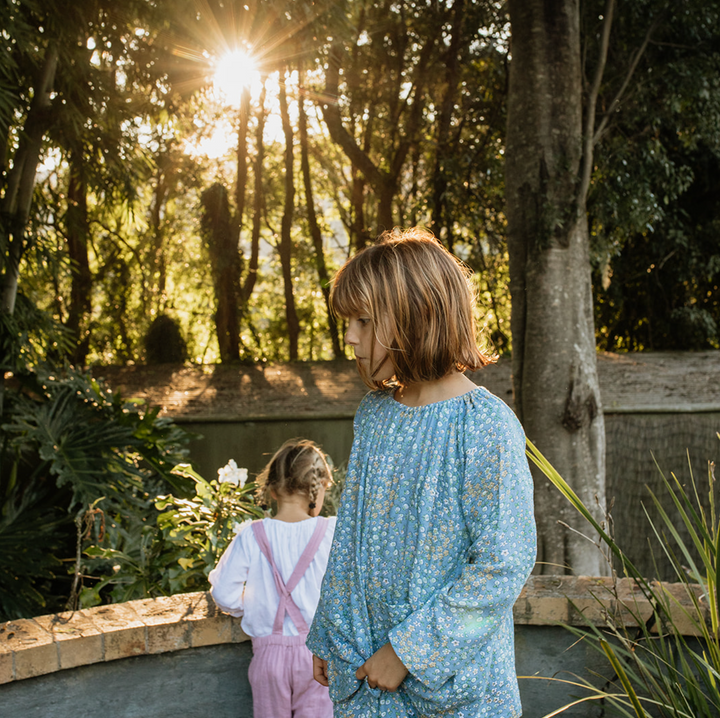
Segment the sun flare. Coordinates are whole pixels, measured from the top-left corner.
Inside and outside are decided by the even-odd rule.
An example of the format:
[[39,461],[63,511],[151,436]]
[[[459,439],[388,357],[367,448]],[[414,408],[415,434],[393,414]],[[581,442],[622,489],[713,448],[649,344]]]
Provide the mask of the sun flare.
[[216,91],[229,104],[236,107],[240,105],[242,93],[245,88],[250,88],[251,92],[260,82],[260,74],[251,55],[242,51],[233,51],[221,58],[217,65],[214,77],[213,84]]

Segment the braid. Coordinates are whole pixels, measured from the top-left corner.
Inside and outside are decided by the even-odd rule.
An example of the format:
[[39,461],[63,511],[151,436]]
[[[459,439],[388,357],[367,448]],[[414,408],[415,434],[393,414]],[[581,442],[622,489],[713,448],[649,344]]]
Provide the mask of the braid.
[[309,490],[310,501],[309,506],[310,510],[316,509],[316,499],[322,483],[321,472],[321,468],[316,463],[312,471],[312,478]]
[[267,510],[271,501],[271,489],[273,485],[278,483],[277,478],[277,469],[275,460],[271,460],[257,477],[256,481],[258,485],[256,492],[256,497],[263,509]]

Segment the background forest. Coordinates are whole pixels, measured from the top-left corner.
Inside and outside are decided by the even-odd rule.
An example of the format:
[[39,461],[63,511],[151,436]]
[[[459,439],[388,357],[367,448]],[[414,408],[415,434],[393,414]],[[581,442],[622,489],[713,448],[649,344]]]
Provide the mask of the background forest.
[[[0,406],[4,425],[0,453],[0,615],[13,616],[77,605],[171,592],[203,585],[187,543],[170,518],[157,526],[155,498],[173,492],[191,513],[219,491],[170,472],[185,456],[183,433],[151,411],[127,404],[71,366],[189,361],[194,363],[319,360],[345,357],[342,328],[327,310],[330,277],[346,258],[394,226],[425,225],[474,270],[485,341],[499,354],[511,351],[504,160],[512,42],[507,4],[492,1],[230,0],[1,0],[0,10],[0,252],[2,273]],[[720,348],[720,7],[718,2],[645,0],[619,4],[590,0],[581,3],[582,95],[594,103],[587,201],[597,346],[609,351]],[[614,12],[611,43],[604,32],[607,11]],[[553,213],[535,206],[539,226]],[[168,575],[169,562],[185,568]]]
[[[0,65],[0,164],[3,263],[20,258],[17,303],[9,334],[26,333],[33,356],[70,359],[75,364],[118,364],[184,358],[194,362],[327,359],[343,355],[342,335],[326,311],[328,279],[341,261],[389,227],[426,225],[476,271],[483,324],[496,351],[509,351],[509,305],[503,207],[503,158],[510,37],[505,5],[493,2],[333,2],[255,3],[140,0],[119,4],[101,0],[73,3],[71,8],[40,0],[3,2]],[[717,241],[720,113],[717,64],[717,3],[691,3],[676,17],[657,0],[618,9],[605,75],[611,93],[652,30],[631,82],[597,146],[588,206],[591,228],[599,347],[610,350],[693,349],[718,346],[720,252]],[[591,77],[602,13],[601,2],[583,2],[585,73]],[[600,93],[600,104],[608,107],[614,98]],[[173,346],[172,323],[180,330]]]

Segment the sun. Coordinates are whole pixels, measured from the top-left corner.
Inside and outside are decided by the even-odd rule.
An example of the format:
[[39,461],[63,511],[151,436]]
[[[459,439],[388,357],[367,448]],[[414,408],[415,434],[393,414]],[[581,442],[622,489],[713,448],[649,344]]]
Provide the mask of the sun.
[[222,57],[217,64],[213,80],[215,91],[223,98],[226,103],[239,108],[243,89],[248,88],[252,89],[260,84],[260,75],[253,57],[244,51],[237,50],[229,53]]

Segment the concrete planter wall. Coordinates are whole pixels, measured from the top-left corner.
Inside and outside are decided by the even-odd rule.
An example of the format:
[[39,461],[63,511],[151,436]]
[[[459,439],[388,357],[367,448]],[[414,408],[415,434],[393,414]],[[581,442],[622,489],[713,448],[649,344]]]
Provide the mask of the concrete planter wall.
[[[240,628],[240,620],[219,613],[207,593],[193,593],[138,601],[0,624],[0,715],[28,718],[73,718],[90,715],[106,718],[243,718],[252,716],[252,699],[246,673],[252,654],[250,641]],[[634,626],[627,606],[631,606],[646,619],[653,611],[626,578],[618,582],[616,601],[609,579],[569,577],[531,577],[515,606],[516,658],[525,718],[538,718],[572,700],[580,691],[550,678],[580,676],[590,679],[594,672],[611,676],[601,656],[559,624],[586,625],[586,621],[604,626],[608,611]],[[586,704],[564,714],[575,718],[599,715],[599,707]],[[682,607],[689,607],[682,586],[666,586],[678,599],[678,621],[682,621]],[[688,634],[692,634],[690,623],[686,620]]]

